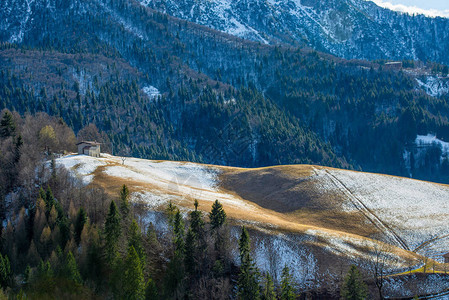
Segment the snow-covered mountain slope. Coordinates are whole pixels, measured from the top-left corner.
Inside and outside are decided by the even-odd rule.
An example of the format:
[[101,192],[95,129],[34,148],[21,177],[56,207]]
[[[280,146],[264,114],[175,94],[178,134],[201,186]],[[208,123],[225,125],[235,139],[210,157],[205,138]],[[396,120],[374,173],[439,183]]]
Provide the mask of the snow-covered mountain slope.
[[306,0],[242,0],[235,1],[227,0],[140,0],[142,4],[177,17],[191,21],[247,39],[267,43],[305,44],[322,51],[326,51],[341,57],[350,58],[379,59],[401,59],[405,58],[437,61],[449,63],[447,55],[449,48],[449,18],[432,18],[421,15],[413,16],[392,11],[378,6],[371,1],[359,0],[332,0],[328,1]]
[[213,201],[218,200],[222,203],[229,217],[237,224],[246,224],[282,239],[284,243],[299,235],[305,244],[322,249],[334,255],[356,258],[370,256],[363,252],[363,247],[386,243],[394,246],[394,252],[403,257],[414,256],[413,251],[439,260],[443,252],[449,249],[449,225],[446,221],[449,215],[449,186],[395,177],[305,165],[282,166],[256,169],[245,169],[166,161],[154,161],[131,158],[124,159],[104,154],[102,158],[73,155],[57,159],[56,163],[69,169],[86,183],[100,185],[113,194],[117,192],[122,184],[126,184],[131,188],[133,200],[147,204],[150,211],[162,211],[170,200],[185,210],[193,209],[193,199],[198,199],[202,210],[208,211]]

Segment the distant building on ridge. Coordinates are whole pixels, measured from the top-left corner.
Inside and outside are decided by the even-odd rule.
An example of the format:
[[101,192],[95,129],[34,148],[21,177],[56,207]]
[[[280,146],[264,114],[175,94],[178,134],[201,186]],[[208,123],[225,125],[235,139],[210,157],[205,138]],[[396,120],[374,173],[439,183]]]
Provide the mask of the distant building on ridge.
[[88,141],[82,141],[76,144],[78,148],[78,154],[82,154],[87,155],[94,157],[100,157],[100,143],[96,142]]
[[383,69],[384,70],[394,70],[399,71],[401,70],[403,66],[402,62],[394,61],[396,62],[388,62],[384,64]]

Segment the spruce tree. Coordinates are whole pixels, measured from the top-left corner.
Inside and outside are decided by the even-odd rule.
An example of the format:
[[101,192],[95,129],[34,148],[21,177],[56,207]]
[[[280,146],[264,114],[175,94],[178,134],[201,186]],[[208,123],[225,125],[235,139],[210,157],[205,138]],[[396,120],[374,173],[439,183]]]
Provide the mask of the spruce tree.
[[196,261],[195,257],[196,253],[196,238],[195,234],[190,227],[189,229],[186,236],[185,247],[185,256],[184,261],[186,272],[190,274],[195,274],[196,267]]
[[137,253],[141,262],[143,268],[145,263],[146,259],[145,251],[144,251],[141,231],[135,219],[133,219],[130,226],[129,230],[128,247],[133,247]]
[[128,253],[125,262],[124,269],[124,274],[123,289],[124,299],[135,300],[141,300],[145,299],[145,285],[141,262],[137,253],[133,246],[129,246]]
[[108,214],[106,218],[105,225],[105,250],[108,263],[112,265],[114,260],[116,256],[117,248],[118,241],[121,233],[120,222],[121,221],[119,211],[118,213],[117,207],[114,201],[111,202]]
[[361,277],[361,275],[356,266],[352,265],[344,281],[343,286],[341,290],[341,295],[343,299],[348,300],[361,300],[366,299],[367,295],[367,288]]
[[226,220],[226,214],[221,203],[217,200],[212,204],[212,209],[209,215],[211,227],[214,229],[220,228],[225,222]]
[[196,199],[194,203],[195,209],[195,210],[189,213],[190,221],[190,227],[193,232],[199,238],[202,236],[205,224],[202,216],[202,212],[198,210],[198,202]]
[[0,252],[0,287],[5,289],[6,288],[11,284],[12,275],[10,263],[9,259],[7,255],[3,256],[2,256]]
[[175,247],[173,256],[169,263],[165,276],[164,289],[165,297],[170,298],[173,294],[177,299],[182,294],[183,282],[185,271],[184,267],[185,257],[184,227],[184,223],[180,212],[178,208],[173,218],[173,222],[174,246]]
[[69,251],[66,257],[66,260],[64,268],[64,272],[63,272],[65,277],[77,283],[81,283],[82,281],[75,259],[71,251]]
[[170,200],[168,205],[165,211],[167,215],[169,226],[173,227],[174,218],[177,211],[178,210],[176,206],[174,205],[173,204],[171,200]]
[[121,189],[120,192],[120,199],[119,203],[120,207],[120,212],[122,216],[123,220],[125,220],[128,218],[130,209],[129,202],[129,191],[128,187],[124,184]]
[[174,217],[173,227],[174,239],[176,250],[183,254],[184,251],[184,232],[185,234],[184,222],[182,218],[181,214],[179,210],[178,209]]
[[282,271],[281,284],[280,299],[283,300],[293,300],[296,298],[292,284],[292,277],[289,270],[288,266],[285,266]]
[[5,138],[16,135],[15,134],[16,126],[12,115],[9,111],[5,111],[0,122],[0,138]]
[[47,217],[48,215],[55,203],[55,200],[51,189],[50,186],[48,186],[46,191],[44,200],[45,200],[47,211]]
[[78,212],[77,215],[75,222],[75,226],[74,238],[77,245],[79,245],[81,238],[81,234],[85,224],[86,224],[87,220],[87,215],[83,207],[81,207]]
[[269,273],[267,272],[265,276],[263,290],[262,295],[262,299],[265,300],[276,300],[276,295],[273,280]]
[[258,271],[252,259],[250,252],[250,242],[249,235],[245,227],[243,225],[241,236],[239,242],[240,262],[241,260],[240,272],[238,278],[237,286],[238,292],[238,299],[260,299],[259,282],[259,276]]

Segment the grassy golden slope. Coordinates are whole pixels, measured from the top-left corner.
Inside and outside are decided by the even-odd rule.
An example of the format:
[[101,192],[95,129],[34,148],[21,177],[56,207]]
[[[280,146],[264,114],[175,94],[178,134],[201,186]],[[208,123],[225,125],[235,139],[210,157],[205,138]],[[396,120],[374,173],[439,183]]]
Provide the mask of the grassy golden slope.
[[[71,156],[59,159],[58,163],[67,167],[80,177],[91,178],[91,184],[99,185],[115,196],[122,184],[127,184],[135,197],[149,202],[151,209],[162,210],[170,199],[183,209],[193,209],[193,199],[198,199],[202,210],[209,211],[213,201],[218,200],[222,203],[230,219],[237,224],[244,223],[273,234],[296,234],[314,237],[310,244],[344,255],[347,247],[361,255],[376,243],[384,248],[384,242],[394,245],[390,250],[406,260],[418,261],[420,256],[412,252],[419,243],[420,253],[428,256],[424,248],[430,249],[438,241],[438,249],[431,250],[436,253],[446,246],[446,242],[434,234],[424,235],[410,240],[411,227],[407,227],[405,222],[393,222],[391,218],[392,211],[380,199],[391,189],[404,198],[400,204],[419,209],[403,202],[412,194],[412,202],[421,197],[416,191],[400,190],[399,186],[428,191],[431,197],[437,197],[438,202],[447,195],[449,200],[449,190],[447,186],[420,182],[407,179],[306,165],[280,166],[251,169],[246,169],[179,162],[162,162],[128,158],[124,163],[117,157],[105,155],[101,158],[93,158],[85,156]],[[425,230],[429,230],[429,218],[426,214]],[[392,200],[392,207],[399,205]],[[445,212],[437,217],[447,216]],[[438,232],[444,229],[439,225]],[[404,211],[398,211],[399,216]]]

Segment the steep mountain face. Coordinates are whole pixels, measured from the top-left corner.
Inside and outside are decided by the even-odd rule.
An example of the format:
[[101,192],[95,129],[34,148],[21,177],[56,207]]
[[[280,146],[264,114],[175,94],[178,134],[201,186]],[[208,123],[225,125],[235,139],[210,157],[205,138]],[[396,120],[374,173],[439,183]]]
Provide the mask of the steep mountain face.
[[319,50],[350,59],[403,59],[428,60],[449,63],[448,53],[449,49],[449,18],[431,18],[420,15],[412,16],[395,12],[379,7],[371,1],[361,0],[332,0],[328,1],[306,0],[211,0],[141,0],[142,4],[177,17],[197,23],[247,39],[270,44],[284,43],[294,45],[307,45]]

